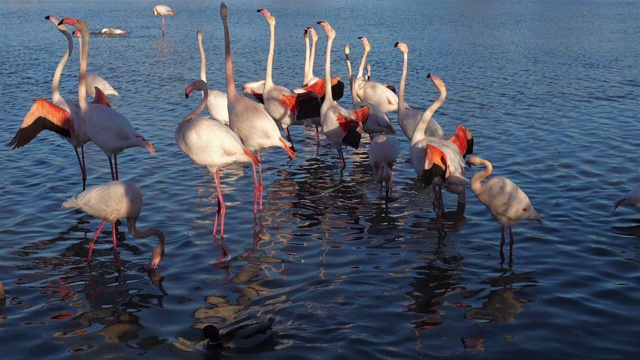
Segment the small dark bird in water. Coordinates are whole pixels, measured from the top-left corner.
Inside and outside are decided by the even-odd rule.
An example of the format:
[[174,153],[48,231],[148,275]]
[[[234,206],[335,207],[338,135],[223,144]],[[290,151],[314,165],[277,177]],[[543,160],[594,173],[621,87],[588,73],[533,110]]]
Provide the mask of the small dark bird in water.
[[232,328],[221,334],[216,326],[212,325],[208,325],[203,328],[201,336],[195,343],[200,343],[207,340],[203,347],[207,350],[224,349],[244,349],[258,346],[268,340],[272,335],[272,326],[274,322],[274,318],[270,317],[267,321],[245,324]]

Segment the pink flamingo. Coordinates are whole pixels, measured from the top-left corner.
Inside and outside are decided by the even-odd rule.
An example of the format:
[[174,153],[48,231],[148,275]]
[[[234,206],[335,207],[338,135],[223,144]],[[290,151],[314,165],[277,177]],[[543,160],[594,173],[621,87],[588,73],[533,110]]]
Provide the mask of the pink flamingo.
[[371,46],[366,37],[360,37],[364,47],[363,57],[360,65],[357,77],[354,83],[358,99],[377,105],[384,113],[398,111],[398,97],[394,92],[384,85],[378,82],[372,81],[367,81],[363,75],[363,72],[367,55],[371,48]]
[[213,235],[216,236],[218,220],[220,216],[221,229],[220,236],[224,237],[224,228],[226,209],[220,184],[220,168],[233,162],[251,162],[255,165],[259,165],[259,159],[243,145],[239,137],[228,127],[221,123],[205,116],[196,117],[206,107],[208,96],[207,83],[200,79],[195,81],[186,88],[185,93],[186,98],[194,90],[203,92],[203,97],[199,107],[184,118],[176,128],[175,139],[182,150],[193,162],[201,166],[206,166],[214,176],[218,198],[218,206],[214,223]]
[[[218,121],[226,125],[229,123],[227,95],[223,92],[218,90],[208,90],[208,99],[206,105],[207,110],[213,119]],[[206,71],[206,59],[202,39],[202,33],[199,29],[197,32],[197,38],[200,52],[201,62],[200,78],[206,83],[207,82]],[[204,97],[204,92],[202,92],[202,96]]]
[[90,262],[95,243],[106,222],[110,221],[112,225],[112,232],[114,256],[118,262],[116,230],[116,221],[122,218],[127,218],[127,226],[131,234],[138,238],[145,238],[154,235],[158,237],[159,242],[152,252],[151,260],[147,267],[155,269],[163,257],[165,249],[165,237],[162,231],[156,228],[141,231],[137,229],[136,224],[142,208],[142,194],[138,187],[132,181],[111,181],[111,182],[93,187],[67,200],[62,204],[62,208],[77,208],[92,216],[103,220],[97,230],[95,235],[90,244],[87,261]]
[[171,8],[166,5],[156,5],[153,10],[154,12],[154,16],[156,16],[160,15],[162,19],[162,34],[164,37],[165,29],[165,18],[163,17],[170,15],[175,15],[175,12]]
[[[266,110],[263,105],[247,98],[239,95],[236,89],[233,71],[230,36],[228,22],[228,9],[224,1],[220,7],[220,14],[222,19],[225,37],[225,59],[227,94],[228,98],[229,124],[231,128],[239,137],[247,148],[252,151],[257,151],[257,157],[260,161],[260,149],[275,146],[283,148],[291,159],[295,158],[295,153],[291,148],[290,144],[281,136],[276,123]],[[259,179],[256,175],[256,165],[253,166],[255,188],[254,189],[254,212],[257,212],[257,198],[260,197],[260,209],[262,209],[262,194],[264,187],[262,177],[261,163],[258,163]]]

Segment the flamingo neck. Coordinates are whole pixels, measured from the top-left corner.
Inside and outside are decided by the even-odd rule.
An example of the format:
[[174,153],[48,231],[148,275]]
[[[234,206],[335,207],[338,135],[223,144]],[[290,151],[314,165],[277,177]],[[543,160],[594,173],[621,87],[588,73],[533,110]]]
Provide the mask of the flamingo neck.
[[158,237],[158,245],[154,249],[152,255],[152,259],[151,264],[156,264],[150,267],[155,268],[163,256],[165,247],[165,237],[162,231],[156,228],[152,228],[145,230],[141,231],[137,229],[136,225],[137,217],[133,217],[131,218],[127,218],[127,226],[130,232],[134,237],[139,238],[146,238],[154,235]]
[[54,74],[52,85],[52,100],[54,104],[59,104],[64,102],[64,100],[60,93],[59,89],[59,85],[61,77],[62,72],[68,60],[71,55],[73,48],[73,40],[69,32],[62,25],[63,29],[57,28],[67,39],[68,45],[67,51],[59,63]]
[[400,113],[403,109],[404,111],[404,99],[405,91],[406,79],[408,64],[408,53],[403,51],[403,68],[401,77],[399,93],[398,98],[398,113]]
[[202,34],[199,30],[197,35],[200,54],[201,63],[200,72],[200,77],[203,81],[207,82],[206,73],[206,56],[204,50],[202,39]]
[[420,140],[426,138],[425,131],[433,115],[436,111],[444,102],[446,98],[446,88],[443,86],[437,86],[440,91],[440,95],[438,99],[428,108],[422,116],[414,132],[411,143],[414,144]]
[[357,78],[361,78],[363,75],[365,65],[367,56],[368,56],[369,49],[365,46],[362,59],[358,71]]
[[331,52],[332,44],[335,37],[328,34],[327,50],[325,65],[325,101],[333,101],[331,86],[331,68],[330,70]]
[[305,29],[304,37],[305,41],[305,56],[304,71],[303,80],[302,84],[303,86],[307,84],[309,80],[309,76],[310,48],[309,42],[308,29]]
[[[86,80],[87,64],[89,53],[90,40],[89,36],[89,32],[86,28],[80,31],[81,35],[81,39],[79,39],[79,51],[81,55],[80,64],[79,87],[78,93],[79,99],[79,103],[82,109],[88,107],[88,104],[86,92]],[[82,44],[80,40],[84,41],[84,47]]]
[[202,91],[202,99],[200,104],[197,109],[196,109],[184,118],[183,120],[180,124],[180,126],[182,126],[191,120],[192,120],[205,109],[208,99],[208,88],[206,87],[200,91]]
[[231,98],[238,97],[238,94],[235,87],[235,82],[234,78],[231,51],[230,36],[228,22],[226,15],[222,18],[223,24],[225,40],[225,68],[227,91],[227,96]]
[[345,54],[346,62],[348,70],[349,81],[351,93],[353,107],[355,108],[357,101],[359,100],[356,93],[354,83],[354,79],[352,73],[352,69],[350,60],[350,56],[347,54]]
[[316,50],[317,36],[312,36],[312,42],[311,51],[309,59],[309,70],[307,80],[306,78],[308,84],[314,77],[313,72]]
[[470,186],[473,192],[477,194],[481,191],[482,187],[481,181],[487,178],[492,172],[492,165],[489,161],[484,159],[480,159],[481,163],[485,166],[484,170],[475,174],[471,180]]
[[275,46],[275,24],[269,23],[270,32],[270,36],[269,49],[267,63],[265,82],[265,87],[273,85],[272,76],[272,71],[274,54]]

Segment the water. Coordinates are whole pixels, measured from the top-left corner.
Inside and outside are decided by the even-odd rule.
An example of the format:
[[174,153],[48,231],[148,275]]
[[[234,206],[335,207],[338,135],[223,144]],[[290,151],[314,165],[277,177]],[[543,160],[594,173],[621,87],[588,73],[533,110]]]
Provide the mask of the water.
[[[417,2],[295,1],[229,2],[232,44],[237,83],[262,79],[266,60],[268,26],[256,9],[265,7],[277,18],[274,81],[292,88],[301,85],[304,48],[302,34],[305,26],[315,26],[320,35],[314,75],[323,77],[326,37],[315,21],[328,20],[337,32],[332,61],[334,72],[346,77],[342,46],[349,41],[354,63],[363,51],[357,36],[367,36],[373,47],[369,57],[375,80],[398,85],[403,57],[392,45],[399,40],[410,45],[407,102],[423,110],[438,96],[425,75],[432,71],[447,83],[448,99],[435,116],[448,132],[461,122],[475,133],[477,154],[494,162],[494,173],[512,178],[529,196],[545,223],[520,223],[514,229],[516,242],[511,261],[499,257],[500,227],[470,191],[464,220],[447,224],[443,240],[434,229],[433,195],[414,190],[408,140],[399,134],[402,148],[395,174],[394,200],[386,209],[367,161],[368,140],[358,151],[347,150],[347,168],[341,174],[336,150],[323,145],[317,149],[313,129],[292,128],[298,157],[290,161],[281,149],[263,151],[266,188],[262,216],[253,217],[251,168],[239,165],[224,168],[222,182],[228,211],[224,244],[211,237],[216,201],[212,175],[192,163],[173,141],[177,123],[198,105],[198,96],[184,100],[184,88],[200,74],[196,30],[203,30],[210,87],[224,90],[223,35],[218,2],[174,0],[170,4],[178,14],[168,18],[165,38],[161,36],[160,19],[152,16],[153,1],[105,1],[23,2],[2,0],[3,29],[0,74],[3,102],[2,143],[8,144],[35,98],[50,97],[50,80],[67,43],[43,16],[84,18],[94,31],[108,26],[128,29],[126,37],[92,37],[89,69],[100,73],[123,95],[111,101],[156,148],[155,156],[140,148],[128,149],[118,158],[122,177],[136,182],[144,194],[144,208],[138,223],[140,228],[160,227],[168,237],[166,254],[156,272],[145,271],[155,239],[136,239],[120,226],[120,268],[113,261],[109,224],[98,241],[91,265],[86,265],[87,247],[100,221],[80,212],[59,207],[63,201],[81,191],[80,174],[70,145],[51,133],[44,133],[23,149],[2,148],[0,279],[8,294],[0,309],[0,358],[203,358],[189,346],[206,322],[219,325],[275,316],[274,348],[239,354],[237,358],[431,358],[438,355],[472,358],[633,358],[639,354],[640,211],[631,207],[613,211],[613,202],[638,182],[639,60],[640,7],[634,2],[482,1]],[[89,186],[110,180],[106,158],[94,144],[87,146]],[[78,69],[76,52],[63,73],[62,94],[74,98]],[[455,207],[455,197],[444,193],[448,211]],[[232,259],[217,263],[225,246]],[[348,94],[340,103],[349,106]]]

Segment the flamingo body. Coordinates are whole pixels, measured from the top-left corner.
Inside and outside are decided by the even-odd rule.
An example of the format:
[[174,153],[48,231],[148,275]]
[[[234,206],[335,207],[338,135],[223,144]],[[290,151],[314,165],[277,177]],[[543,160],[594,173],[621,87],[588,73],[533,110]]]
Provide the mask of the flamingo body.
[[164,37],[165,27],[166,27],[165,22],[165,16],[169,15],[173,16],[175,15],[175,11],[168,6],[166,5],[156,5],[153,10],[154,12],[154,16],[161,16],[162,20],[162,34]]
[[635,207],[640,209],[640,184],[630,191],[624,196],[615,201],[614,209],[618,208],[619,206],[626,205]]
[[399,143],[398,139],[392,136],[384,134],[374,136],[369,147],[369,161],[373,172],[374,180],[378,183],[385,186],[387,197],[389,194],[391,189],[392,175],[393,168],[399,153]]

